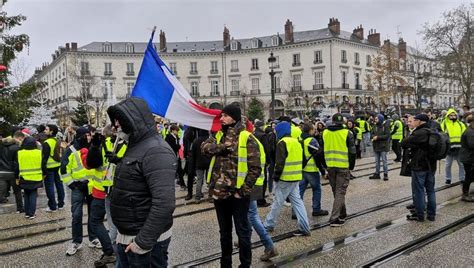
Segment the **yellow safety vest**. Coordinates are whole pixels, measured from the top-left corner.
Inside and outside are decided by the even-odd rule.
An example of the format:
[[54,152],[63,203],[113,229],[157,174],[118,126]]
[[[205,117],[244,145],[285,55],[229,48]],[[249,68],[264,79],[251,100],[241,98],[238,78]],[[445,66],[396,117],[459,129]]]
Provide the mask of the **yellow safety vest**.
[[44,141],[49,145],[50,149],[50,156],[48,157],[47,164],[47,169],[59,167],[61,164],[61,163],[56,161],[53,159],[54,151],[57,141],[55,138],[48,138],[48,139]]
[[[359,126],[362,130],[363,133],[369,132],[371,131],[370,124],[367,123],[367,121],[361,119],[357,122],[359,122]],[[367,128],[367,132],[366,130]]]
[[358,140],[362,140],[363,136],[362,134],[362,130],[358,127],[354,126],[356,127],[354,127],[357,131],[356,139]]
[[18,151],[19,175],[26,181],[43,181],[43,176],[41,167],[42,165],[42,154],[41,150],[37,149],[27,150],[23,149]]
[[[105,191],[105,187],[111,187],[113,184],[113,180],[106,180],[104,179],[106,175],[107,171],[108,161],[105,155],[106,150],[112,153],[114,144],[112,142],[110,137],[108,137],[105,142],[105,148],[102,148],[102,153],[103,165],[99,168],[88,170],[91,177],[91,181],[92,187],[97,189],[101,191]],[[128,147],[124,144],[121,148],[117,154],[118,157],[123,157],[127,148]],[[115,164],[111,164],[113,168],[109,171],[115,173]]]
[[309,145],[311,142],[313,138],[314,137],[309,137],[305,139],[303,143],[304,145],[304,154],[306,159],[310,159],[307,163],[303,170],[305,172],[319,172],[319,170],[316,164],[314,157],[310,157],[313,155],[309,152]]
[[397,126],[398,124],[398,128],[396,132],[391,136],[392,140],[397,140],[402,141],[403,137],[403,124],[400,120],[396,120],[391,122],[391,130],[392,132],[396,124]]
[[[238,152],[238,158],[237,179],[236,188],[240,189],[244,182],[248,172],[248,168],[247,161],[248,163],[247,144],[248,138],[253,135],[245,130],[239,133]],[[255,184],[257,186],[262,186],[264,182],[264,171],[266,158],[263,146],[254,136],[253,138],[257,143],[259,147],[261,167],[262,167],[262,171]],[[213,156],[210,163],[209,170],[207,176],[207,183],[210,183],[213,169],[216,160],[216,156]],[[223,135],[224,134],[220,131],[216,133],[216,143],[220,145]]]
[[68,148],[72,151],[68,158],[68,163],[66,167],[67,173],[62,175],[61,176],[61,180],[62,180],[64,184],[69,185],[73,183],[75,181],[88,181],[90,177],[90,171],[89,171],[83,166],[80,155],[80,152],[75,149],[73,145],[72,145]]
[[441,125],[443,132],[447,133],[450,139],[450,143],[453,144],[457,143],[458,145],[461,141],[461,137],[465,130],[466,130],[466,126],[461,122],[457,120],[457,121],[453,122],[452,120],[446,119],[445,119],[443,123]]
[[287,151],[287,155],[284,166],[283,171],[279,180],[291,182],[298,181],[302,180],[302,169],[303,153],[303,149],[300,142],[296,139],[292,137],[283,137],[279,142],[284,141],[286,146]]
[[349,133],[349,129],[343,129],[334,131],[327,130],[323,132],[324,152],[326,164],[329,168],[335,167],[336,168],[349,168],[349,164],[348,149],[346,141]]
[[291,126],[291,136],[292,138],[296,138],[297,140],[301,140],[301,137],[302,131],[299,127],[292,125]]

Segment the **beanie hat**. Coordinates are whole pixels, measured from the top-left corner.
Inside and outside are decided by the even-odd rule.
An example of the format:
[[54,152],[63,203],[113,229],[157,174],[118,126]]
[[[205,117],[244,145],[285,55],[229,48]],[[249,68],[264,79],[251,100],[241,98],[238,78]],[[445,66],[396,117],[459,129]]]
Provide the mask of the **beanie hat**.
[[76,130],[76,134],[75,138],[78,140],[83,137],[86,133],[89,133],[89,130],[85,127],[80,127]]
[[285,136],[287,135],[291,135],[291,128],[290,123],[289,123],[285,121],[278,123],[275,128],[276,134],[277,134],[277,138],[280,139]]
[[343,124],[344,120],[343,115],[341,113],[337,113],[333,115],[332,118],[332,122],[335,124]]
[[241,121],[241,110],[239,106],[233,104],[229,104],[223,108],[222,113],[224,113],[228,115],[236,121],[236,122]]
[[392,119],[395,120],[399,120],[400,119],[398,115],[397,114],[393,114],[395,115],[392,115]]
[[415,116],[415,119],[418,120],[426,122],[430,121],[429,120],[429,119],[428,115],[424,114],[419,114]]

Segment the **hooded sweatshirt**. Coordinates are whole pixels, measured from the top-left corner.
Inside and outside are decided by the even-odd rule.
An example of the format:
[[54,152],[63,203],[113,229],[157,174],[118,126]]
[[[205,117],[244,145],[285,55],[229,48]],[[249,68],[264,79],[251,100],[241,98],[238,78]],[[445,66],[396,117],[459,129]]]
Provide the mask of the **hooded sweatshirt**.
[[384,116],[380,114],[377,115],[378,121],[378,122],[374,127],[372,130],[372,138],[376,136],[377,136],[377,138],[373,143],[374,152],[389,152],[390,150],[390,128],[389,124],[385,124],[384,121]]
[[[460,137],[463,134],[466,129],[466,127],[463,122],[462,122],[458,119],[458,115],[456,111],[452,108],[450,108],[447,113],[445,117],[445,118],[441,124],[441,128],[443,132],[447,133],[450,138],[454,135],[454,133],[449,133],[454,131],[452,130],[457,130],[457,133],[460,133]],[[461,147],[460,143],[460,139],[459,138],[459,142],[454,142],[450,139],[451,143],[451,148],[455,150],[457,150]],[[448,116],[454,113],[456,115],[456,119],[455,120],[451,120]]]

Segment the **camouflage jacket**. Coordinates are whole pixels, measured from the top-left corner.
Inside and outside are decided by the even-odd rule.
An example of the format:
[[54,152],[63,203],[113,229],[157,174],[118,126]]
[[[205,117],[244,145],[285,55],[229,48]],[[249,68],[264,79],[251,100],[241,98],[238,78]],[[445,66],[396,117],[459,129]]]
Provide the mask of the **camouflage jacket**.
[[241,196],[249,196],[256,181],[261,173],[260,154],[258,145],[253,136],[248,139],[247,146],[248,171],[244,183],[239,190],[236,188],[237,178],[238,154],[238,145],[239,134],[244,128],[236,125],[236,128],[230,127],[225,131],[220,144],[217,144],[215,137],[211,137],[202,143],[201,149],[204,154],[210,157],[216,156],[215,163],[213,169],[207,172],[212,172],[211,177],[209,194],[215,199],[225,199],[237,193]]

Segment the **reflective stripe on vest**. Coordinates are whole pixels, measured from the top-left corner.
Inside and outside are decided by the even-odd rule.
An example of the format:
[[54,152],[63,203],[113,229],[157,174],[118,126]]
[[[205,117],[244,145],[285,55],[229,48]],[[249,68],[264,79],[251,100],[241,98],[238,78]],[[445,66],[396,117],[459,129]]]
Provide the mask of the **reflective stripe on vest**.
[[314,157],[310,157],[312,156],[310,152],[309,151],[309,146],[311,142],[313,139],[313,137],[308,137],[303,141],[304,146],[303,151],[304,149],[304,155],[306,159],[310,159],[307,163],[303,170],[305,172],[318,172],[319,170],[316,164]]
[[28,150],[23,149],[18,151],[19,175],[26,181],[43,181],[43,176],[41,167],[42,163],[42,151],[38,149]]
[[391,126],[390,130],[393,131],[394,127],[397,126],[398,126],[397,131],[390,137],[394,140],[397,140],[402,141],[403,137],[403,124],[400,120],[396,120],[391,122]]
[[287,151],[287,155],[284,166],[283,171],[281,175],[280,180],[289,182],[298,181],[302,180],[302,172],[303,150],[301,144],[297,139],[290,137],[283,137],[279,142],[284,141],[286,146]]
[[60,166],[61,165],[60,162],[56,161],[53,159],[54,151],[57,142],[56,139],[52,138],[48,138],[45,142],[46,143],[49,145],[50,149],[50,154],[47,161],[47,168],[55,168]]
[[348,128],[334,131],[327,130],[323,132],[324,153],[326,164],[329,168],[333,167],[340,168],[349,168],[349,159],[348,155],[347,138],[349,132]]
[[69,185],[75,181],[85,181],[89,180],[89,174],[90,172],[83,166],[80,155],[79,154],[80,152],[75,149],[73,145],[70,146],[71,153],[68,158],[68,163],[66,167],[67,171],[67,175],[62,175],[61,178],[63,182],[67,185]]

